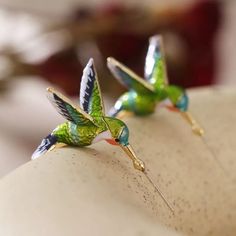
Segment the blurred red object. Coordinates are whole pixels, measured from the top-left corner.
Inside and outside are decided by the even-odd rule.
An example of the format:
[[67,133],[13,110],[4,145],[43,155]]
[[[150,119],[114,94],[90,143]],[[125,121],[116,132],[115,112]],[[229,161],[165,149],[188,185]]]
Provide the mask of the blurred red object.
[[163,34],[166,54],[169,79],[171,83],[180,85],[184,87],[189,87],[209,85],[214,83],[215,70],[216,66],[215,46],[214,41],[216,37],[216,33],[220,26],[221,16],[221,5],[219,1],[201,1],[192,6],[192,8],[179,12],[173,12],[165,17],[169,19],[163,19],[159,22],[157,21],[153,23],[155,25],[150,32],[146,32],[142,34],[138,34],[134,32],[123,29],[117,29],[110,33],[99,39],[98,44],[105,57],[112,56],[123,62],[141,75],[143,72],[143,68],[146,51],[148,44],[148,38],[156,33]]
[[83,68],[82,67],[78,60],[75,48],[67,48],[67,49],[56,53],[47,58],[47,59],[39,64],[35,65],[34,66],[36,70],[41,77],[45,78],[53,84],[55,84],[64,90],[67,94],[72,95],[77,95],[77,97],[79,93],[80,81],[81,77]]
[[[149,37],[155,34],[162,34],[164,38],[164,42],[168,73],[170,83],[188,87],[208,85],[214,83],[216,60],[214,45],[215,38],[221,22],[221,5],[220,1],[206,0],[204,1],[199,1],[190,8],[182,9],[169,9],[158,11],[155,6],[150,9],[130,8],[120,4],[106,5],[100,8],[92,9],[80,8],[73,12],[68,20],[62,24],[50,28],[51,32],[58,30],[70,35],[71,39],[67,44],[59,50],[54,51],[43,60],[36,63],[22,62],[24,73],[20,70],[22,75],[33,74],[38,75],[59,86],[67,93],[71,95],[78,95],[79,85],[83,67],[89,57],[94,57],[96,62],[98,73],[103,76],[100,76],[102,85],[104,89],[110,90],[114,89],[113,80],[107,78],[111,76],[105,66],[106,61],[106,57],[110,56],[114,57],[125,64],[142,76]],[[82,57],[78,52],[82,52]],[[115,89],[117,90],[117,83]]]

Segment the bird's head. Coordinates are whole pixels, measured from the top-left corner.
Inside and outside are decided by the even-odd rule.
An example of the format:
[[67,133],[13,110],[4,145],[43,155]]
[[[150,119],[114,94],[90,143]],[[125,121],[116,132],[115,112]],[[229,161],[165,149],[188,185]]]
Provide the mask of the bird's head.
[[129,145],[129,131],[127,125],[122,121],[116,118],[108,117],[104,117],[104,119],[109,130],[111,134],[111,138],[110,139],[106,139],[106,141],[113,145],[118,145],[125,146]]
[[116,118],[108,117],[104,117],[104,121],[105,121],[108,128],[111,134],[111,138],[110,139],[106,139],[107,142],[113,145],[119,145],[126,153],[131,159],[133,162],[135,168],[141,171],[144,171],[145,167],[143,162],[139,159],[136,156],[130,144],[129,143],[129,130],[126,124],[122,121]]
[[176,103],[175,106],[177,109],[183,112],[187,111],[188,107],[189,100],[187,95],[186,94],[185,92],[183,95],[182,93],[182,95]]
[[169,99],[170,103],[171,104],[166,104],[166,107],[172,111],[183,112],[187,111],[188,107],[189,100],[187,95],[185,91],[181,88],[176,86],[168,86],[166,89],[167,95]]

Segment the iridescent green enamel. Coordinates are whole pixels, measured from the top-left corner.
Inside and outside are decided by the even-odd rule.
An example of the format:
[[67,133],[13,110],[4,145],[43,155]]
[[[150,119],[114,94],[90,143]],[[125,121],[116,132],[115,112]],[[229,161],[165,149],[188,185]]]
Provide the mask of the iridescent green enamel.
[[145,79],[141,78],[128,68],[113,58],[109,58],[107,63],[108,67],[116,79],[128,89],[129,91],[120,96],[110,114],[116,116],[121,111],[130,111],[138,115],[148,115],[154,112],[157,104],[167,100],[169,101],[168,105],[165,105],[169,108],[171,105],[174,109],[172,110],[186,111],[188,108],[188,98],[186,94],[184,89],[178,86],[168,84],[167,77],[166,66],[164,58],[162,44],[162,40],[160,36],[154,36],[150,38],[150,42],[148,51],[146,59],[145,70]]

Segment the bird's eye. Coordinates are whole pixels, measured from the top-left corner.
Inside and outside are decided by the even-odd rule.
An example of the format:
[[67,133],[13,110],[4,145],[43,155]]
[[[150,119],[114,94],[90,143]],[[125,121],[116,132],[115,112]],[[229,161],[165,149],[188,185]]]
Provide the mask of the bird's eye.
[[118,142],[119,142],[119,139],[116,138],[115,141]]

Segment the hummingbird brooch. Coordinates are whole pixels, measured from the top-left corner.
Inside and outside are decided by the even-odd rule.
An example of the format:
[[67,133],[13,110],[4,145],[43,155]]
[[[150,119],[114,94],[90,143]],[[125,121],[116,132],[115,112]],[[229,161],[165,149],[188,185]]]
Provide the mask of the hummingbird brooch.
[[123,94],[116,102],[114,106],[110,111],[109,114],[114,117],[121,118],[128,115],[133,114],[141,116],[148,115],[154,112],[157,104],[162,107],[165,107],[170,110],[180,113],[183,117],[191,126],[193,132],[201,137],[204,144],[216,162],[223,171],[227,173],[215,153],[208,144],[208,143],[203,136],[204,131],[193,117],[188,110],[189,100],[185,90],[178,86],[168,84],[166,65],[164,55],[163,38],[159,35],[154,35],[149,40],[149,45],[145,62],[144,79],[140,77],[128,68],[113,58],[109,57],[107,60],[107,65],[111,72],[117,80],[129,90],[129,91]]
[[116,79],[130,91],[125,93],[119,98],[110,112],[110,116],[118,117],[120,118],[129,113],[133,113],[141,116],[150,114],[154,112],[157,104],[165,107],[172,111],[179,112],[191,126],[194,133],[198,135],[203,135],[204,131],[188,111],[188,106],[189,100],[185,90],[178,86],[168,84],[165,59],[164,58],[163,41],[161,35],[155,35],[149,39],[149,45],[146,57],[144,79],[140,77],[124,65],[113,58],[109,57],[107,60],[108,67]]
[[129,142],[129,130],[125,123],[119,119],[114,117],[105,116],[103,101],[94,64],[92,59],[90,59],[83,72],[80,91],[80,107],[75,105],[67,98],[52,88],[48,88],[48,98],[56,109],[67,121],[64,123],[57,126],[48,136],[43,139],[41,143],[33,154],[31,159],[35,159],[42,155],[48,151],[53,149],[56,145],[60,143],[68,145],[81,147],[88,146],[94,143],[104,140],[110,144],[120,146],[126,153],[132,161],[134,168],[144,173],[148,180],[160,195],[172,212],[173,209],[162,193],[154,184],[147,174],[143,160],[138,159]]

